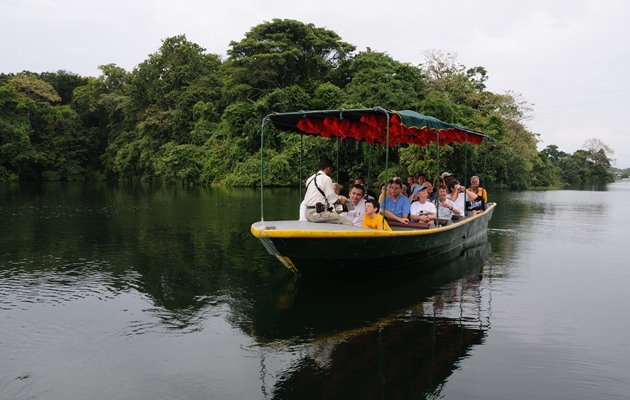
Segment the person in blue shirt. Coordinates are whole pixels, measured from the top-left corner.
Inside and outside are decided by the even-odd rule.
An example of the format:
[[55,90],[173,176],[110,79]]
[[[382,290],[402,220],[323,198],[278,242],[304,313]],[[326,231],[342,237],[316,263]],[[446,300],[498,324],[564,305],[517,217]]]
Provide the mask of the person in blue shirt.
[[394,179],[391,184],[390,189],[390,195],[382,202],[381,207],[382,212],[385,218],[406,224],[409,223],[409,218],[410,206],[408,198],[401,194],[402,186],[402,181],[399,179]]

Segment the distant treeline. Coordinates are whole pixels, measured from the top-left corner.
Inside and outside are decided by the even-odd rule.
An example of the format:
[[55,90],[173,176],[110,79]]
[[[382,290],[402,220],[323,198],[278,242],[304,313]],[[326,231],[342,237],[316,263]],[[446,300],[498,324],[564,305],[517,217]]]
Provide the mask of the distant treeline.
[[[537,152],[538,135],[527,130],[523,123],[531,108],[514,93],[497,94],[486,90],[487,70],[482,67],[468,68],[457,63],[453,56],[437,52],[427,53],[426,62],[418,66],[397,61],[385,53],[370,50],[358,52],[333,31],[297,21],[275,19],[252,28],[242,40],[230,42],[227,60],[208,52],[182,35],[164,39],[161,48],[130,72],[111,63],[100,67],[100,77],[84,77],[65,71],[37,73],[0,74],[0,180],[158,180],[191,184],[257,185],[259,178],[260,123],[267,113],[313,109],[381,107],[399,110],[410,109],[490,134],[497,141],[464,149],[459,145],[441,147],[438,167],[435,147],[399,146],[390,150],[390,176],[422,173],[432,177],[446,169],[463,178],[465,166],[469,174],[479,175],[484,185],[516,189],[610,182],[612,178],[608,148],[596,138],[585,142],[585,148],[568,155],[553,145]],[[325,154],[338,163],[340,183],[362,174],[373,184],[383,178],[385,148],[347,140],[324,139],[270,131],[266,136],[265,167],[267,184],[290,185],[298,184],[301,158],[304,173],[313,173],[318,158]]]

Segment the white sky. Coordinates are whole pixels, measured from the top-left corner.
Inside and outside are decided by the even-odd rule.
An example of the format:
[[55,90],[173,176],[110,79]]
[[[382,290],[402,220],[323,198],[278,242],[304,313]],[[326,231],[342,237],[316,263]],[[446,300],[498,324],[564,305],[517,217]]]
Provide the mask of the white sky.
[[230,41],[239,41],[251,27],[274,18],[291,18],[335,31],[344,40],[363,50],[367,47],[390,54],[395,60],[417,64],[423,62],[425,51],[433,49],[457,54],[459,62],[467,67],[484,66],[489,72],[488,88],[495,92],[515,91],[534,106],[532,118],[526,122],[529,129],[541,136],[540,149],[553,143],[569,154],[581,147],[587,138],[598,138],[615,150],[616,167],[630,167],[630,129],[624,123],[630,110],[630,80],[626,72],[630,67],[630,0],[532,0],[519,2],[500,0],[446,0],[330,1],[248,0],[234,1],[172,0],[0,0],[0,72],[18,72],[25,70],[36,72],[66,70],[86,76],[99,75],[98,65],[113,63],[130,70],[160,48],[162,38],[181,34],[213,53],[225,55]]

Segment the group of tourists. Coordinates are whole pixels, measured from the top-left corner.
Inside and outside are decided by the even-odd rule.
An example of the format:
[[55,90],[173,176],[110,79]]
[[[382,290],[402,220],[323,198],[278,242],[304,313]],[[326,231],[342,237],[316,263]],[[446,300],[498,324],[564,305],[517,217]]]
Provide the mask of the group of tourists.
[[405,186],[399,177],[392,178],[382,188],[377,201],[375,194],[368,191],[362,178],[356,178],[350,189],[347,198],[340,194],[341,187],[331,179],[333,164],[326,158],[322,158],[319,163],[319,171],[306,180],[306,192],[300,208],[300,219],[315,222],[344,224],[391,231],[390,225],[424,228],[440,225],[447,225],[453,222],[483,212],[487,202],[487,191],[481,187],[479,177],[472,175],[470,187],[464,188],[450,172],[444,172],[430,183],[422,173],[416,177],[408,175]]

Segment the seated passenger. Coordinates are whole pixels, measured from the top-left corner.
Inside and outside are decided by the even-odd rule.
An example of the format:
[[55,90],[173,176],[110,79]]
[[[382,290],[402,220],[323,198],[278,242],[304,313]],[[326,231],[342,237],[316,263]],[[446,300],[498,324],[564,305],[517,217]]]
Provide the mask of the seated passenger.
[[418,185],[415,180],[415,177],[411,175],[408,175],[406,179],[406,196],[409,197],[411,196],[412,192]]
[[352,221],[355,226],[362,226],[363,222],[363,218],[365,214],[365,205],[364,194],[365,190],[362,184],[354,184],[351,189],[349,194],[350,200],[347,205],[348,205],[348,210],[339,214]]
[[[416,186],[413,191],[411,197],[409,198],[410,204],[417,200],[417,195],[420,190],[423,186],[427,189],[427,200],[434,203],[437,198],[437,193],[436,195],[433,191],[433,185],[428,181],[423,181],[423,183]],[[420,175],[423,179],[424,179],[424,175]]]
[[337,182],[333,182],[333,189],[336,195],[338,196],[340,195],[341,187]]
[[362,226],[368,228],[388,231],[392,231],[386,220],[384,220],[382,215],[378,213],[379,209],[378,204],[374,199],[369,199],[365,201],[365,214],[363,218]]
[[368,199],[371,198],[375,199],[376,198],[376,194],[370,190],[363,177],[360,176],[356,178],[355,177],[354,184],[359,184],[363,186],[364,188],[364,199]]
[[421,186],[423,184],[426,182],[426,177],[424,173],[422,172],[420,172],[417,177],[416,183]]
[[381,185],[381,190],[378,199],[378,203],[381,205],[385,198],[390,196],[390,192],[391,186],[393,179],[390,179],[387,183],[386,185]]
[[427,186],[421,185],[420,189],[417,194],[418,200],[410,205],[410,217],[412,222],[420,222],[429,224],[433,224],[435,222],[436,214],[436,209],[435,205],[427,200],[428,195]]
[[391,184],[390,189],[390,194],[381,204],[382,213],[386,219],[390,219],[396,221],[406,224],[409,222],[409,213],[410,207],[408,199],[401,194],[402,187],[402,183],[399,179],[395,179]]
[[441,177],[442,176],[436,176],[433,182],[433,186],[436,197],[435,201],[437,201],[437,194],[439,187],[443,185],[446,186],[445,182],[444,181]]
[[471,186],[467,190],[467,198],[466,211],[467,215],[472,215],[477,214],[483,211],[487,202],[487,191],[483,188],[479,186],[480,181],[478,176],[471,176]]
[[460,216],[462,213],[462,211],[456,208],[454,204],[447,196],[447,187],[443,185],[438,188],[437,214],[437,217],[440,225],[450,224],[452,219],[453,215]]
[[427,200],[430,202],[435,204],[436,201],[438,196],[436,191],[434,191],[434,187],[430,182],[426,181],[424,185],[426,186],[427,194]]
[[[453,202],[455,208],[461,211],[461,213],[458,217],[464,217],[465,203],[465,194],[461,190],[461,185],[457,179],[452,179],[448,185],[449,193],[447,197]],[[455,219],[458,219],[457,216]]]

